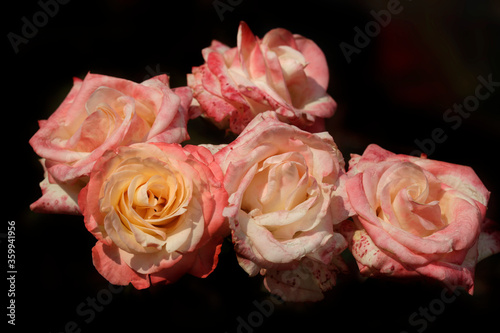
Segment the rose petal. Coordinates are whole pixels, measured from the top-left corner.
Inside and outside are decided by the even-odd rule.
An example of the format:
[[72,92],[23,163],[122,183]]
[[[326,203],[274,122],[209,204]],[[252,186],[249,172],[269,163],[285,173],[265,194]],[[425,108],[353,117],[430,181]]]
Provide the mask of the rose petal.
[[222,239],[214,237],[203,247],[192,255],[197,255],[190,269],[189,274],[197,277],[204,278],[211,274],[217,266],[222,245]]
[[139,274],[126,265],[121,257],[118,247],[105,245],[101,242],[97,242],[92,251],[92,256],[94,265],[100,274],[111,283],[117,285],[128,285],[129,283],[133,284],[135,288],[140,289],[148,288],[150,285],[147,275]]
[[294,35],[295,43],[296,41],[297,48],[304,56],[306,60],[307,64],[305,71],[307,75],[315,80],[319,86],[326,90],[328,88],[329,78],[329,71],[325,55],[318,45],[311,40],[304,37],[300,35]]
[[[325,264],[306,258],[304,258],[296,268],[289,270],[278,270],[272,269],[262,270],[261,274],[265,276],[264,281],[264,285],[270,293],[278,295],[283,301],[300,302],[315,302],[324,299],[324,292],[330,290],[336,283],[336,278],[337,272],[345,266],[339,257],[326,264]],[[337,264],[341,264],[341,268],[337,267]]]
[[45,166],[45,159],[41,159],[40,162],[44,169],[44,178],[42,182],[40,182],[40,187],[42,191],[42,197],[30,205],[31,210],[37,213],[64,214],[80,215],[81,213],[78,204],[78,195],[83,186],[78,183],[73,184],[59,183],[52,178],[52,182],[50,181],[50,177]]

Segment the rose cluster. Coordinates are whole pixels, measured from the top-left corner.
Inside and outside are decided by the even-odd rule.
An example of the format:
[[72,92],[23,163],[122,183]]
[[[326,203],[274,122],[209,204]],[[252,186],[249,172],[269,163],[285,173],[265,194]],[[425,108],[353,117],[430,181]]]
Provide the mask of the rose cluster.
[[[215,41],[202,51],[204,63],[187,74],[187,87],[170,88],[167,75],[158,75],[141,83],[90,73],[82,80],[75,77],[73,87],[57,110],[47,119],[39,122],[40,128],[29,141],[44,168],[44,179],[40,184],[43,196],[30,206],[37,213],[83,214],[84,226],[97,239],[91,255],[98,272],[111,283],[143,289],[152,285],[173,283],[187,273],[204,279],[216,268],[223,240],[230,237],[239,265],[251,276],[262,275],[266,289],[288,301],[318,301],[336,284],[337,276],[348,271],[342,255],[351,252],[362,275],[395,278],[417,277],[438,280],[450,288],[462,287],[473,293],[475,265],[482,259],[500,251],[500,233],[495,223],[486,217],[489,192],[470,167],[390,152],[374,144],[369,145],[362,155],[351,154],[348,165],[323,122],[334,114],[336,103],[327,92],[329,79],[327,62],[321,49],[311,40],[283,29],[275,29],[258,39],[243,21],[239,26],[236,48]],[[221,129],[234,133],[234,140],[226,144],[183,144],[189,137],[187,123],[195,117],[203,117]]]

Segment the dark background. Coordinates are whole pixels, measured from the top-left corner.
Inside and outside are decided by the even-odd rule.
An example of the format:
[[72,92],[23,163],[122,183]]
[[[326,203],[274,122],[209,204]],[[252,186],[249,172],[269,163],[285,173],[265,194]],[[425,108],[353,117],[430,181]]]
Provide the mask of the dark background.
[[[237,332],[277,332],[301,330],[335,332],[399,332],[488,331],[496,328],[500,305],[500,255],[488,258],[477,266],[475,296],[462,293],[449,304],[440,303],[442,289],[438,285],[416,282],[401,283],[359,279],[355,273],[340,278],[337,287],[327,293],[324,301],[310,304],[274,304],[267,314],[261,315],[256,304],[271,300],[262,287],[260,278],[249,278],[237,265],[230,243],[225,243],[218,268],[206,280],[187,276],[174,284],[138,291],[129,286],[112,295],[106,282],[92,266],[91,249],[96,240],[86,231],[81,217],[30,213],[28,206],[40,196],[38,182],[42,180],[42,170],[27,140],[38,130],[37,119],[47,119],[68,93],[74,76],[83,78],[88,71],[139,81],[156,74],[169,73],[172,87],[186,85],[185,74],[202,63],[201,51],[213,38],[235,47],[238,24],[243,19],[260,38],[272,28],[281,27],[314,40],[324,51],[330,68],[329,92],[338,103],[338,111],[326,124],[347,161],[351,153],[361,154],[368,144],[375,143],[393,152],[409,154],[419,148],[415,141],[429,139],[434,128],[441,128],[447,137],[444,142],[429,146],[430,158],[472,166],[491,193],[488,216],[499,221],[500,184],[498,174],[499,120],[500,94],[496,91],[454,130],[442,117],[445,111],[474,93],[480,75],[500,83],[500,2],[492,1],[401,1],[402,10],[348,62],[339,46],[343,42],[354,45],[355,27],[363,28],[374,19],[369,12],[387,9],[387,1],[278,1],[233,0],[232,11],[224,11],[222,21],[210,0],[184,1],[161,1],[117,0],[95,1],[72,0],[58,9],[16,53],[7,37],[10,32],[22,36],[23,16],[29,21],[43,9],[37,1],[10,1],[4,4],[4,88],[4,115],[2,136],[3,160],[9,173],[3,175],[2,222],[16,220],[16,330],[30,328],[37,332],[64,332],[67,323],[73,321],[82,332],[157,330],[172,332]],[[223,137],[199,119],[188,125],[194,140],[210,140],[217,144]],[[433,306],[438,315],[412,325],[408,317]],[[97,296],[106,304],[96,304],[93,319],[90,303]],[[5,281],[1,307],[6,309],[8,287]],[[2,237],[2,252],[7,256],[6,240]],[[253,323],[255,327],[242,326],[241,321]],[[8,232],[5,225],[0,232]]]

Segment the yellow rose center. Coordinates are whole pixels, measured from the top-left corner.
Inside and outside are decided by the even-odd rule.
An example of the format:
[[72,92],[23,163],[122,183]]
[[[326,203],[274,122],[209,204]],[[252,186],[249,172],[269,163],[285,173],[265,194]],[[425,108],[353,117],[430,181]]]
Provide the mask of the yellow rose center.
[[138,243],[144,246],[155,246],[163,242],[166,238],[177,225],[180,216],[185,212],[191,197],[191,182],[184,177],[179,171],[157,160],[132,158],[124,161],[115,170],[108,180],[104,189],[104,194],[101,204],[101,211],[108,213],[112,211],[116,213],[111,215],[118,217],[122,226],[121,230],[134,235]]

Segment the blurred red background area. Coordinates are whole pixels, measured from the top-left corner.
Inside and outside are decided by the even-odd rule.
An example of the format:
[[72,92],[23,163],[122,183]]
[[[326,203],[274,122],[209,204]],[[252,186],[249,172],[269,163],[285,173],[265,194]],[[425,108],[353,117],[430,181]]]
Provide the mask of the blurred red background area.
[[[440,286],[428,282],[367,280],[358,278],[353,261],[345,255],[354,272],[341,278],[321,302],[310,304],[283,304],[272,300],[263,288],[259,277],[250,278],[238,265],[230,242],[224,243],[218,268],[207,279],[198,279],[187,276],[174,284],[138,291],[129,286],[115,290],[93,267],[90,253],[96,239],[85,229],[82,217],[36,214],[29,211],[29,205],[41,195],[38,183],[43,179],[43,172],[27,140],[38,130],[37,120],[49,117],[70,90],[73,76],[83,78],[88,71],[140,81],[157,74],[169,73],[172,87],[186,85],[186,73],[203,63],[201,49],[210,45],[212,38],[235,47],[238,23],[244,19],[258,37],[280,26],[314,40],[324,50],[330,69],[329,93],[338,103],[336,114],[327,121],[327,127],[348,162],[351,153],[361,154],[368,144],[375,143],[396,153],[413,154],[424,152],[431,158],[471,166],[491,192],[488,216],[499,222],[500,182],[497,164],[500,122],[500,4],[495,0],[426,1],[343,1],[311,0],[302,2],[247,0],[146,1],[41,1],[8,2],[4,27],[5,81],[7,105],[4,109],[3,160],[8,171],[5,176],[2,234],[7,232],[7,221],[16,220],[16,329],[35,327],[38,332],[88,332],[141,330],[235,332],[317,331],[364,332],[368,330],[398,332],[486,331],[495,326],[500,307],[500,255],[490,257],[477,265],[475,294],[444,295]],[[200,118],[188,123],[193,143],[220,143],[228,138]]]

